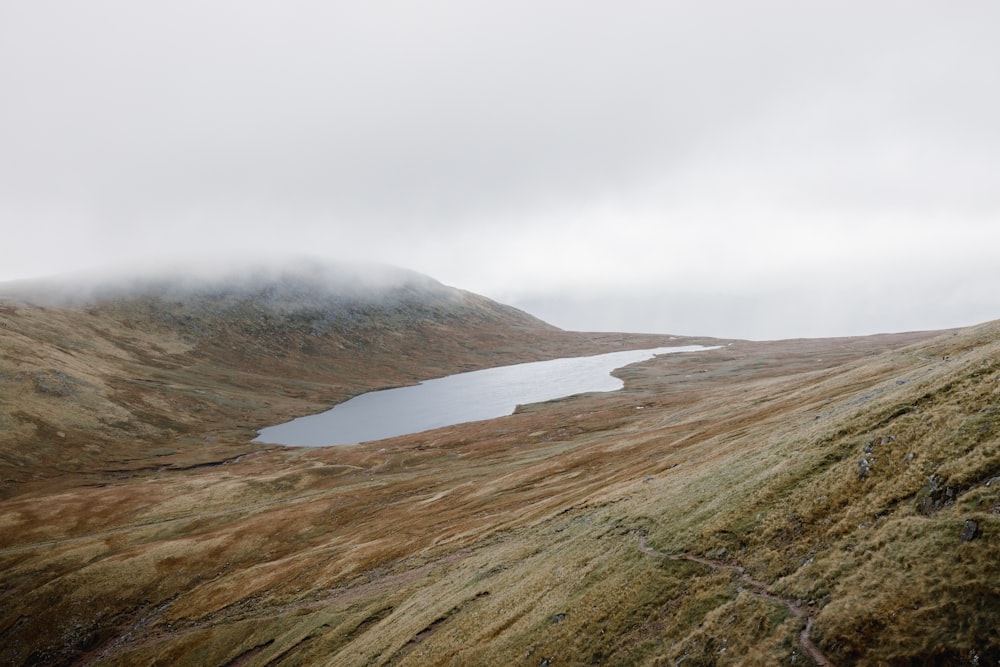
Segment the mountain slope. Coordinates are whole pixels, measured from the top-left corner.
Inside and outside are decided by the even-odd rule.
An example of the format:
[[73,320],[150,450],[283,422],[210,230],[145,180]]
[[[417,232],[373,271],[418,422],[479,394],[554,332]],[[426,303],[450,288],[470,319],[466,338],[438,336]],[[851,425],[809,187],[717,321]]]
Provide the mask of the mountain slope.
[[[363,391],[406,384],[459,371],[575,353],[621,349],[622,337],[587,337],[558,330],[525,313],[412,272],[392,268],[300,262],[293,266],[264,265],[214,273],[194,269],[188,274],[80,278],[0,286],[0,477],[10,482],[61,471],[103,470],[141,465],[184,465],[227,458],[251,451],[247,444],[258,428],[323,409]],[[667,337],[633,336],[627,346],[657,346]]]
[[[195,454],[164,456],[175,465],[136,464],[126,473],[98,458],[80,474],[16,483],[0,506],[0,661],[5,664],[424,665],[484,664],[747,665],[809,664],[803,630],[824,659],[837,665],[996,664],[1000,657],[1000,494],[1000,322],[956,332],[756,343],[738,341],[709,352],[664,356],[619,370],[626,389],[525,406],[514,416],[354,446],[309,450],[275,449],[209,466],[185,467]],[[287,345],[288,357],[266,355],[229,319],[193,348],[175,353],[166,334],[149,334],[150,315],[136,331],[122,324],[137,305],[131,301],[98,318],[115,336],[82,338],[94,348],[57,343],[85,320],[74,311],[30,311],[36,334],[69,362],[142,370],[144,378],[171,378],[155,395],[167,402],[202,388],[206,413],[183,415],[164,405],[159,413],[176,421],[179,437],[119,403],[130,424],[164,429],[177,450],[210,445],[192,434],[217,433],[219,453],[248,451],[249,427],[217,430],[252,403],[269,416],[302,408],[312,400],[268,397],[270,389],[323,393],[321,378],[296,384],[280,372],[308,372],[305,353]],[[531,354],[628,344],[629,336],[571,334],[524,322],[520,331],[504,318],[477,330],[462,318],[435,331],[466,332],[465,345],[437,341],[425,359],[395,359],[409,371]],[[394,358],[368,351],[406,349],[384,328],[385,346],[357,344],[367,358],[385,362],[362,380],[375,384]],[[257,358],[266,370],[228,370],[230,363]],[[495,325],[518,335],[482,339]],[[247,353],[208,340],[244,344],[258,351]],[[119,326],[139,341],[127,349]],[[45,476],[45,465],[23,468]],[[254,376],[260,384],[236,390]]]

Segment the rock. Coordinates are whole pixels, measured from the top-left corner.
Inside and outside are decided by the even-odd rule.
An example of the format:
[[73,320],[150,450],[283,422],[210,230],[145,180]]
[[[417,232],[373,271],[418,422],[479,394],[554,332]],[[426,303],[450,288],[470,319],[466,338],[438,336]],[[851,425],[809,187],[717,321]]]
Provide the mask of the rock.
[[975,520],[966,520],[959,539],[963,542],[968,542],[974,540],[979,534],[979,529],[978,524]]
[[917,511],[925,515],[931,515],[943,508],[954,504],[958,491],[955,487],[948,486],[946,480],[935,473],[928,478],[928,484],[918,492],[915,505]]
[[558,613],[554,615],[553,614],[551,621],[553,624],[558,623],[566,619],[566,614],[564,613]]
[[864,480],[868,473],[871,468],[871,461],[866,457],[858,461],[858,465],[857,476],[859,480]]

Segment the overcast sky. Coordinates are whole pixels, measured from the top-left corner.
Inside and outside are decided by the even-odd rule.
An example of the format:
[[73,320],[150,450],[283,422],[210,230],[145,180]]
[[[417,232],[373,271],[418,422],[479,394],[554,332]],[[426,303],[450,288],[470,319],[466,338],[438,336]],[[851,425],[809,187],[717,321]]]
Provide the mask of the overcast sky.
[[662,332],[760,338],[837,335],[952,327],[1000,318],[1000,10],[998,2],[836,1],[456,2],[217,1],[2,0],[0,9],[0,281],[137,260],[297,253],[394,263],[526,309],[564,328]]

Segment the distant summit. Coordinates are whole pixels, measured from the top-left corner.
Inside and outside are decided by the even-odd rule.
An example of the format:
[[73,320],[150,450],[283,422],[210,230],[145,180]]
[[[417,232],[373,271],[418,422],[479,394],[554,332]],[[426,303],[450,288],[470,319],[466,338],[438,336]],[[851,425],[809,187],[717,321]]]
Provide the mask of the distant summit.
[[420,325],[493,327],[496,333],[514,328],[541,331],[558,329],[522,311],[447,285],[415,271],[382,264],[325,261],[310,257],[294,257],[266,261],[228,262],[189,262],[157,267],[129,267],[77,273],[36,280],[0,284],[0,299],[22,304],[83,311],[146,330],[181,336],[184,340],[204,346],[233,350],[266,349],[273,353],[286,350],[293,339],[298,349],[313,348],[317,337],[342,337],[341,346],[354,347],[371,340],[374,332],[402,334]]

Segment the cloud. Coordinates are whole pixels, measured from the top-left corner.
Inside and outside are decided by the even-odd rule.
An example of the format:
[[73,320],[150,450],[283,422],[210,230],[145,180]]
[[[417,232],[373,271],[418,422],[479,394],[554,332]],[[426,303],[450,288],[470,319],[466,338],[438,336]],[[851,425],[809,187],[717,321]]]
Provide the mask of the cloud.
[[994,3],[973,2],[950,8],[932,2],[746,3],[459,2],[351,4],[302,0],[139,4],[115,0],[74,2],[6,2],[0,13],[0,221],[8,253],[0,278],[14,278],[132,258],[216,253],[251,254],[308,252],[389,262],[418,269],[455,285],[510,299],[679,289],[690,295],[712,290],[723,300],[788,282],[838,285],[844,275],[871,275],[873,265],[916,279],[931,266],[944,283],[983,258],[997,238],[1000,94],[991,83],[1000,48],[991,31],[1000,15]]

